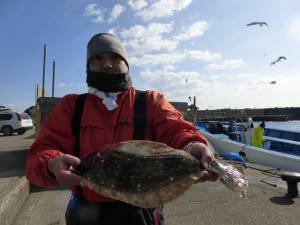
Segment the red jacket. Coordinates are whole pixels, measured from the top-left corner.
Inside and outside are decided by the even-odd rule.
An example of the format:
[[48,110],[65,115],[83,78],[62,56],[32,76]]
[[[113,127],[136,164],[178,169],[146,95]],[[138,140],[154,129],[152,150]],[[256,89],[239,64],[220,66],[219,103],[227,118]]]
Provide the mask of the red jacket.
[[[135,88],[130,88],[129,90],[119,94],[117,100],[118,108],[109,112],[103,104],[101,99],[94,95],[88,94],[86,98],[82,117],[80,135],[80,159],[105,144],[115,143],[132,139],[133,127],[133,119]],[[48,159],[66,154],[73,154],[75,142],[72,131],[71,122],[75,105],[76,99],[78,95],[73,94],[65,96],[51,113],[45,122],[38,137],[31,147],[29,151],[26,167],[27,178],[33,183],[40,186],[53,187],[59,185],[57,181],[50,176],[47,169],[47,163]],[[205,138],[194,128],[192,124],[184,120],[182,114],[175,109],[162,95],[154,91],[147,91],[147,118],[146,139],[165,143],[172,147],[182,149],[189,141],[198,141],[207,144]],[[97,194],[90,189],[84,187],[83,194],[86,199],[92,202],[105,201],[110,201],[110,199]],[[126,120],[130,123],[122,123],[121,120]]]

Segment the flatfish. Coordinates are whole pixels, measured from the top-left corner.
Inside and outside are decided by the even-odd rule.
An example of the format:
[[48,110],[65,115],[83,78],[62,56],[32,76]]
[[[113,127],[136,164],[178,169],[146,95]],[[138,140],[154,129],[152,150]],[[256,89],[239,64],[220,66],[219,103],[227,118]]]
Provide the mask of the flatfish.
[[[203,168],[199,160],[183,150],[175,149],[165,144],[153,141],[139,140],[131,140],[114,144],[104,146],[100,149],[83,158],[81,163],[78,167],[76,172],[82,177],[81,186],[87,186],[99,194],[113,198],[134,205],[146,208],[157,207],[177,198],[198,181],[199,175]],[[209,170],[220,175],[220,179],[230,188],[241,193],[246,191],[247,185],[247,181],[242,170],[233,169],[236,167],[230,167],[229,174],[226,169],[227,164],[216,160],[209,164]],[[232,178],[230,174],[234,174]]]

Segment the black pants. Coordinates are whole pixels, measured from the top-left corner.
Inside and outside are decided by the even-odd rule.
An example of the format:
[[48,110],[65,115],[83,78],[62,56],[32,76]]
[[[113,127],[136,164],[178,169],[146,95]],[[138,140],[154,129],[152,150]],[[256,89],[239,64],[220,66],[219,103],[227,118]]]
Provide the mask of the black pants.
[[73,195],[69,202],[66,212],[66,224],[69,225],[164,225],[162,208],[142,208],[130,205],[126,203],[117,201],[115,202],[91,203],[85,200],[81,196]]

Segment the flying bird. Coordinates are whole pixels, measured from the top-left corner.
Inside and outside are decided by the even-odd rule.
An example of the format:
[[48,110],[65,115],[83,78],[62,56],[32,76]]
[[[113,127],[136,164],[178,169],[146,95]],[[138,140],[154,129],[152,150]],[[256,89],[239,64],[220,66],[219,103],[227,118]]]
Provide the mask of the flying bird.
[[260,27],[264,26],[268,26],[269,25],[265,22],[252,22],[248,24],[245,26],[250,26],[259,25]]
[[286,60],[288,59],[284,56],[281,56],[279,57],[274,61],[270,63],[270,66],[274,65],[278,62],[283,61],[281,60]]

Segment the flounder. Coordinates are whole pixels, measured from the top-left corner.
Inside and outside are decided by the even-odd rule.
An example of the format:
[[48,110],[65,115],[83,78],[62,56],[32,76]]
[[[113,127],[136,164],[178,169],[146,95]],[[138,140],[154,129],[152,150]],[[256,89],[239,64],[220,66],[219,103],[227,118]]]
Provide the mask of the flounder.
[[[82,176],[81,186],[87,186],[99,194],[106,196],[134,205],[146,208],[157,207],[162,205],[176,198],[190,188],[194,183],[198,181],[198,176],[203,169],[199,160],[183,150],[175,149],[159,142],[140,140],[132,140],[104,146],[82,159],[81,163],[78,167],[76,173]],[[209,170],[216,173],[224,178],[224,173],[226,179],[224,183],[233,190],[245,192],[248,184],[243,172],[241,172],[233,167],[229,169],[234,171],[234,177],[223,172],[224,166],[215,160],[209,166]],[[236,178],[237,177],[243,178],[242,185]],[[229,180],[229,185],[225,182]]]

